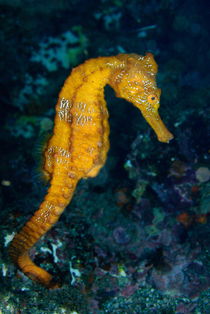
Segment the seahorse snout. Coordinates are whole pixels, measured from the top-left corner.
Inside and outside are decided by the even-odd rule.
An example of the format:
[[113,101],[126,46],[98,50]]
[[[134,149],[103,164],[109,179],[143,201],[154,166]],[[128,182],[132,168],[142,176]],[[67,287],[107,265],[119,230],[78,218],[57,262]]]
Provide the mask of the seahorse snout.
[[169,143],[170,140],[174,137],[172,133],[168,130],[163,122],[160,117],[158,111],[149,112],[142,111],[142,114],[146,120],[152,128],[156,134],[158,139],[160,142]]

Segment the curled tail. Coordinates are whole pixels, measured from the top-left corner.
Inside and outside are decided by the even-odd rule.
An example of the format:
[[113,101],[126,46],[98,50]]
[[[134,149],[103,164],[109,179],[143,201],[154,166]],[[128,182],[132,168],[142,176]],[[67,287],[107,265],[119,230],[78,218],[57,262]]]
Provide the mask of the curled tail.
[[37,282],[50,289],[57,288],[61,286],[58,282],[55,282],[52,275],[40,267],[36,266],[31,259],[29,255],[30,250],[36,243],[57,221],[67,205],[71,199],[76,186],[77,182],[73,182],[68,186],[59,186],[51,185],[45,198],[38,209],[31,218],[15,236],[10,245],[9,253],[13,261],[24,274],[33,280]]

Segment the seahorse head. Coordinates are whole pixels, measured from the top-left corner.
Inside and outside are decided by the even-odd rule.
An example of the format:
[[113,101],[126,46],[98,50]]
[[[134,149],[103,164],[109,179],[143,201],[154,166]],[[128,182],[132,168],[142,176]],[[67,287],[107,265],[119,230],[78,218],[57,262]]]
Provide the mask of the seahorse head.
[[130,55],[122,54],[116,57],[121,60],[123,65],[121,68],[116,69],[114,77],[110,85],[115,89],[117,97],[123,98],[132,103],[139,109],[146,120],[154,130],[157,136],[159,141],[167,142],[174,137],[167,129],[163,123],[158,113],[158,109],[160,104],[160,100],[161,90],[157,88],[156,81],[156,76],[158,67],[151,53],[147,53],[146,56],[142,56],[134,54],[128,54]]

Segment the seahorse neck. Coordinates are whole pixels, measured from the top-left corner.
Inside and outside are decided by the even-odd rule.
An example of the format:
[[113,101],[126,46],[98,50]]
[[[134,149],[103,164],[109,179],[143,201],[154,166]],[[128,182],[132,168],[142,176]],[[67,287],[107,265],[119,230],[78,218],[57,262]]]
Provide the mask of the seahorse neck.
[[[116,57],[103,57],[96,59],[91,59],[87,61],[73,70],[71,75],[64,86],[63,91],[62,89],[61,95],[65,90],[65,85],[69,86],[72,85],[74,92],[73,94],[68,86],[66,92],[70,93],[69,97],[65,97],[70,99],[74,102],[77,97],[75,97],[79,92],[82,97],[87,101],[87,91],[90,90],[91,95],[97,95],[103,92],[104,87],[108,84],[112,86],[112,83],[117,69],[118,74],[123,68],[125,64],[124,60],[120,59]],[[84,95],[82,92],[84,89]]]

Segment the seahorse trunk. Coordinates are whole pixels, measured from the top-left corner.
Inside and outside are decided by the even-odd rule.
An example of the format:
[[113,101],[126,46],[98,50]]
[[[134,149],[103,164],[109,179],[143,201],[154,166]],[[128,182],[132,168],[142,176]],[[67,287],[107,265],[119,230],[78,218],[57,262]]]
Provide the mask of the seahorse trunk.
[[31,218],[24,226],[15,236],[10,246],[9,251],[11,257],[13,261],[27,276],[33,280],[38,282],[50,289],[58,288],[60,285],[59,283],[54,281],[52,275],[43,269],[35,265],[31,259],[29,255],[29,251],[40,238],[55,224],[66,207],[69,203],[71,199],[75,189],[77,182],[73,181],[71,183],[71,191],[69,188],[69,184],[66,186],[51,185],[45,198],[38,209]]

